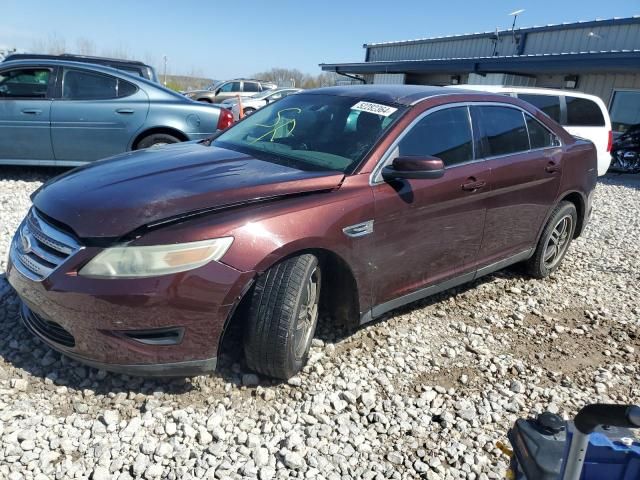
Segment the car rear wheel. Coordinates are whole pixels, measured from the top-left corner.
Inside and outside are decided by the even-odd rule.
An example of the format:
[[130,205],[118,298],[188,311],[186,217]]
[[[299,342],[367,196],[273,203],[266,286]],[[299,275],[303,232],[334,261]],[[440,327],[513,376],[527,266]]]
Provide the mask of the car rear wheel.
[[256,109],[251,107],[248,107],[243,109],[243,115],[248,116],[246,115],[250,115],[256,111]]
[[321,283],[321,272],[318,260],[314,255],[305,254],[290,258],[272,267],[257,279],[250,302],[248,323],[244,338],[244,347],[247,364],[253,370],[272,377],[287,379],[299,372],[306,362],[309,350],[317,325]]
[[563,200],[554,210],[543,231],[533,256],[526,263],[526,267],[529,274],[536,278],[546,278],[559,267],[573,238],[577,222],[577,212],[574,204]]
[[180,139],[174,136],[168,134],[162,133],[155,133],[142,138],[137,144],[135,148],[136,150],[141,149],[161,146],[169,144],[176,143],[180,142]]

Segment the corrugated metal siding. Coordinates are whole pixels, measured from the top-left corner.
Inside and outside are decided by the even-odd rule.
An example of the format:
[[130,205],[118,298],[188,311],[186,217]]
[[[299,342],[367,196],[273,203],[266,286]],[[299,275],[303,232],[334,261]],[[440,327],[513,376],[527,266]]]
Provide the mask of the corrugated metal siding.
[[374,74],[373,83],[376,84],[405,84],[405,74]]
[[579,28],[566,30],[533,32],[528,34],[524,54],[563,53],[593,51],[626,50],[637,49],[640,45],[640,24],[629,24],[588,28]]
[[[488,37],[478,37],[480,38],[443,41],[427,41],[419,43],[404,45],[382,45],[369,48],[369,61],[411,60],[474,57],[493,56],[495,41]],[[501,35],[495,47],[495,52],[499,55],[512,55],[516,53],[517,47],[511,35]]]
[[[571,28],[547,31],[543,30],[529,32],[526,37],[524,54],[563,53],[593,51],[628,50],[640,48],[640,19],[637,23],[577,28]],[[485,57],[495,55],[517,55],[519,46],[510,32],[501,32],[497,44],[493,35],[481,34],[472,38],[431,39],[405,44],[376,45],[369,47],[369,61],[417,60],[476,57]],[[516,37],[520,38],[521,34],[516,31]]]

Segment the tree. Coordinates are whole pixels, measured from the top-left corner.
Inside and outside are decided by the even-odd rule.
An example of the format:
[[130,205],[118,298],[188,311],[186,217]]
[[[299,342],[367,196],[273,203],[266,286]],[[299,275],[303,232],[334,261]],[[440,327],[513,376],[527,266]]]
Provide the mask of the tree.
[[316,76],[304,73],[297,69],[277,68],[273,68],[270,70],[255,74],[255,78],[266,81],[270,81],[275,83],[280,87],[292,87],[308,89],[309,88],[316,88],[322,86],[326,86],[335,85],[335,79],[332,75],[325,73],[320,74]]
[[81,37],[76,40],[76,45],[77,53],[81,55],[85,55],[90,56],[95,55],[96,48],[94,42],[84,37]]

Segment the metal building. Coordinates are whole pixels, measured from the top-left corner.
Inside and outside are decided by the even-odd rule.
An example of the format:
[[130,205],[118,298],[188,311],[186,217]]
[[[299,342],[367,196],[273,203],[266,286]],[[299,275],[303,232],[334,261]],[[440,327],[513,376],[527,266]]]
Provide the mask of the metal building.
[[401,83],[438,85],[461,84],[490,84],[573,89],[599,96],[609,107],[614,124],[627,125],[640,122],[640,16],[570,23],[421,39],[365,44],[365,61],[355,63],[321,64],[322,70],[359,78],[366,83]]

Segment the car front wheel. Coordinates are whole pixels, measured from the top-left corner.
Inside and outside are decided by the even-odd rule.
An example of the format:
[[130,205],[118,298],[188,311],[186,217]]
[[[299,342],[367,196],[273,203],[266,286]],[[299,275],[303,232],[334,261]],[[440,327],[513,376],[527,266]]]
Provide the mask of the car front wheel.
[[577,221],[577,212],[573,203],[565,201],[559,203],[552,213],[543,231],[533,256],[526,263],[526,267],[529,274],[536,278],[546,278],[555,270],[559,267],[573,238],[575,232]]
[[305,254],[285,260],[269,269],[257,279],[250,302],[248,323],[244,338],[244,347],[247,364],[253,370],[272,377],[287,379],[298,373],[305,364],[318,321],[318,314],[322,276],[318,260],[314,255]]

